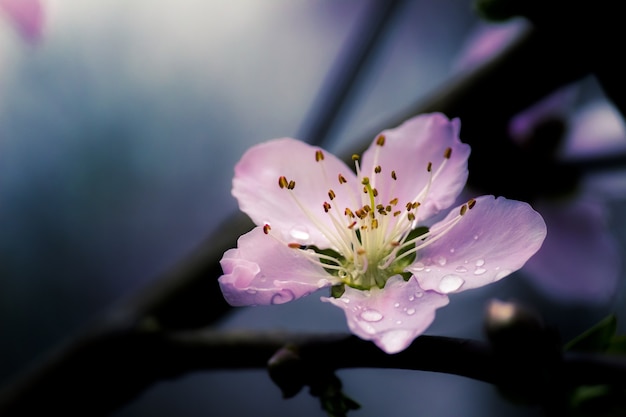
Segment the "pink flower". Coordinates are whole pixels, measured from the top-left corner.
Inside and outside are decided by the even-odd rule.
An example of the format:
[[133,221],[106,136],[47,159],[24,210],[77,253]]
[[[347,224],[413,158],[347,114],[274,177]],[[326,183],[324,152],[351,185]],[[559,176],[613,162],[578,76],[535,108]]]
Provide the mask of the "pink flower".
[[[601,304],[614,299],[620,278],[621,264],[618,245],[608,227],[606,198],[598,194],[597,187],[580,187],[575,194],[560,198],[536,197],[532,204],[543,216],[551,231],[539,252],[524,267],[528,280],[536,288],[553,299],[571,303]],[[573,159],[611,153],[624,148],[624,131],[623,122],[616,112],[605,106],[594,105],[583,111],[574,112],[574,104],[578,94],[579,84],[573,84],[558,89],[515,116],[509,122],[509,138],[523,147],[528,145],[537,127],[547,120],[560,120],[569,125],[561,147],[551,156]],[[455,66],[454,71],[471,69],[494,57],[519,38],[530,25],[526,20],[519,19],[497,24],[482,24],[470,37]]]
[[39,0],[0,0],[0,9],[4,11],[21,35],[28,41],[34,42],[40,39],[43,26],[43,10]]
[[251,217],[257,227],[239,239],[237,248],[226,252],[221,261],[224,274],[218,280],[226,300],[233,306],[280,304],[302,297],[325,287],[332,287],[331,296],[321,298],[344,310],[350,330],[362,339],[371,340],[387,353],[396,353],[404,349],[432,323],[436,309],[448,304],[448,295],[492,283],[519,269],[540,247],[546,235],[545,223],[539,214],[524,202],[484,196],[473,199],[453,209],[442,219],[435,222],[435,216],[453,203],[463,188],[468,175],[467,164],[470,148],[459,140],[460,121],[455,119],[451,121],[441,114],[427,114],[410,119],[397,128],[383,131],[360,158],[354,156],[356,174],[339,159],[321,149],[290,138],[277,139],[254,146],[246,152],[235,168],[233,191],[241,209]]

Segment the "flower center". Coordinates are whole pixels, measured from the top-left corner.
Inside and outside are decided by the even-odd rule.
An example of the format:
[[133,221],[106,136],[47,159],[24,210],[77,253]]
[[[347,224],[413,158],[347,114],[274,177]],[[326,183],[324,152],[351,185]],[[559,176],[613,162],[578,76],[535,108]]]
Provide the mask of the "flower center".
[[[288,192],[302,211],[320,230],[332,245],[331,249],[304,246],[299,243],[286,243],[290,247],[299,251],[311,261],[320,265],[339,278],[342,284],[365,291],[374,287],[383,288],[389,277],[400,274],[409,279],[410,273],[404,271],[415,259],[418,251],[438,239],[451,229],[475,203],[473,199],[464,204],[457,216],[430,229],[419,225],[420,207],[428,195],[433,181],[439,176],[451,155],[452,148],[445,149],[442,162],[434,172],[431,162],[426,165],[427,183],[410,201],[400,202],[398,197],[382,200],[376,187],[377,179],[382,175],[390,175],[390,191],[383,194],[393,196],[398,177],[395,170],[386,171],[378,163],[380,149],[385,145],[385,135],[377,137],[372,172],[366,175],[361,171],[358,154],[353,156],[358,184],[352,184],[340,173],[335,174],[338,182],[334,189],[324,163],[324,153],[317,149],[314,157],[322,169],[322,178],[329,185],[327,196],[321,199],[324,213],[331,221],[326,221],[301,203],[294,192],[297,183],[281,175],[278,180],[278,186]],[[350,206],[342,207],[337,204],[338,200],[352,202]],[[338,193],[346,193],[348,199],[337,199]],[[271,228],[267,223],[263,229],[267,235]]]

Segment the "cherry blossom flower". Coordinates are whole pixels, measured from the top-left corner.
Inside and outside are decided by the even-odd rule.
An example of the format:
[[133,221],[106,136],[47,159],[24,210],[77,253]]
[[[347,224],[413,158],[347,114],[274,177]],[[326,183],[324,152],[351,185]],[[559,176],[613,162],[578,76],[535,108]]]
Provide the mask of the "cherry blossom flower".
[[0,0],[0,9],[4,12],[20,34],[26,40],[32,42],[38,41],[41,37],[43,25],[43,10],[39,0]]
[[[540,195],[532,201],[533,205],[544,217],[551,231],[541,249],[525,266],[526,277],[533,286],[554,300],[571,303],[602,304],[614,298],[618,287],[621,267],[618,245],[608,226],[607,198],[597,191],[601,188],[596,185],[592,187],[580,186],[575,193],[562,198],[549,198]],[[564,159],[578,159],[603,153],[607,154],[624,148],[625,138],[623,123],[607,106],[592,105],[592,111],[575,109],[575,100],[578,96],[579,84],[570,84],[553,92],[513,117],[509,123],[509,138],[523,148],[531,139],[537,126],[548,120],[559,120],[568,125],[561,148],[556,150],[554,157]],[[513,19],[504,23],[479,25],[470,37],[454,66],[455,71],[469,70],[494,57],[513,42],[529,28],[529,22],[523,19]],[[568,261],[554,262],[555,258]]]
[[376,137],[362,156],[353,156],[355,170],[324,150],[290,138],[275,139],[255,146],[246,152],[236,166],[232,192],[244,212],[248,214],[257,226],[238,240],[237,248],[228,250],[220,261],[225,274],[218,279],[225,299],[234,306],[279,304],[294,300],[326,287],[331,287],[330,296],[321,299],[344,310],[349,328],[357,336],[372,341],[387,353],[396,353],[404,349],[432,323],[437,309],[449,303],[449,294],[483,286],[496,281],[519,269],[540,247],[546,235],[545,221],[527,203],[491,196],[476,197],[453,209],[445,217],[436,215],[452,205],[462,190],[468,177],[467,162],[471,148],[459,140],[460,121],[435,113],[412,118],[396,128],[386,130]]

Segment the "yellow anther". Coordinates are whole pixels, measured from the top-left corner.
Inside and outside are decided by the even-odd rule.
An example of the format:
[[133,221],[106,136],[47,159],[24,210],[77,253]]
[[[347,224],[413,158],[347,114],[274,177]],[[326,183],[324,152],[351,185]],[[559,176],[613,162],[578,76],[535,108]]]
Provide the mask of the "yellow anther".
[[361,181],[363,185],[369,185],[370,182],[368,177],[363,177],[362,181]]
[[287,247],[294,249],[299,249],[303,246],[298,243],[288,243]]
[[354,218],[355,216],[353,212],[348,208],[346,208],[344,212],[344,216],[345,215],[349,217]]
[[373,220],[372,218],[371,224],[371,228],[373,229],[377,229],[378,227],[378,221],[375,217]]
[[353,154],[352,156],[352,160],[354,161],[358,161],[360,158],[361,157],[357,154]]
[[367,205],[365,205],[361,208],[367,213],[369,213],[371,211],[371,207],[370,206],[366,204]]
[[373,188],[372,191],[373,196],[376,197],[378,196],[378,192],[376,188]]
[[324,210],[327,214],[328,212],[331,208],[331,206],[328,202],[324,202],[323,205]]
[[354,221],[347,227],[350,229],[352,229],[357,223],[358,222]]
[[415,219],[415,215],[411,212],[409,212],[407,216],[408,220],[410,221],[414,221]]
[[324,160],[324,155],[322,151],[320,150],[316,150],[315,154],[315,158],[316,162],[318,162]]
[[280,176],[278,180],[278,184],[281,189],[288,187],[288,182],[285,176]]
[[382,170],[381,166],[379,165],[375,167],[374,170],[375,173],[380,173]]
[[363,248],[359,248],[357,251],[357,254],[360,255],[364,255],[366,252]]
[[391,176],[393,180],[397,180],[396,172],[394,171],[392,171],[391,174]]
[[341,174],[338,174],[338,180],[340,184],[348,183],[347,182],[347,181],[345,177]]
[[461,206],[460,211],[460,215],[462,216],[466,213],[467,209],[467,204],[466,206],[465,204]]
[[432,162],[428,162],[427,168],[427,172],[431,172],[432,170]]
[[336,196],[335,192],[331,189],[328,191],[328,195],[331,201],[332,200],[336,197]]
[[444,152],[444,158],[446,159],[450,159],[452,151],[452,148],[448,147]]
[[376,142],[376,144],[379,146],[383,146],[385,143],[386,138],[385,135],[381,134],[377,137]]
[[468,208],[471,209],[476,205],[476,200],[472,198],[472,199],[469,200],[467,204],[468,204]]
[[389,204],[393,206],[397,205],[398,201],[398,198],[393,198],[395,199],[390,200]]
[[263,228],[263,232],[267,235],[271,229],[271,226],[268,224],[264,224]]
[[395,211],[393,214],[394,217],[396,217],[401,214],[401,211]]
[[294,180],[290,180],[287,186],[287,189],[292,190],[295,188],[295,184],[296,185]]

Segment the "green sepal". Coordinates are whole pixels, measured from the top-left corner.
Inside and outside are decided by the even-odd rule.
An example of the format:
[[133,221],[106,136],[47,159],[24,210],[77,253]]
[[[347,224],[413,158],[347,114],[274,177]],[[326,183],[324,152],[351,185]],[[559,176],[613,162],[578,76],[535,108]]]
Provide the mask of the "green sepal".
[[330,296],[334,298],[339,298],[344,294],[345,290],[345,285],[343,284],[337,284],[339,285],[334,285],[331,287]]
[[[419,226],[411,230],[407,236],[406,241],[409,241],[425,234],[429,231],[428,227],[423,226]],[[402,264],[407,266],[413,263],[417,254],[413,253],[406,258],[402,260]],[[412,245],[408,245],[399,250],[396,257],[398,257],[407,251],[412,249],[416,246],[413,243]]]

